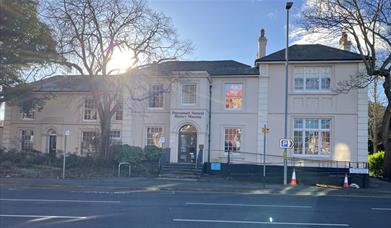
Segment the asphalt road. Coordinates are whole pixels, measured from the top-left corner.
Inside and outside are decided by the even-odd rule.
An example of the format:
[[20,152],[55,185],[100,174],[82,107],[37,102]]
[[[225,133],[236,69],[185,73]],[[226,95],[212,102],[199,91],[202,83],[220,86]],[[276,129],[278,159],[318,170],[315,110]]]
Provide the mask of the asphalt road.
[[391,228],[391,198],[373,197],[319,196],[267,195],[259,195],[228,193],[178,192],[161,191],[143,192],[83,192],[53,189],[0,189],[0,227],[70,227],[74,228],[103,227],[232,227],[373,227],[380,227]]

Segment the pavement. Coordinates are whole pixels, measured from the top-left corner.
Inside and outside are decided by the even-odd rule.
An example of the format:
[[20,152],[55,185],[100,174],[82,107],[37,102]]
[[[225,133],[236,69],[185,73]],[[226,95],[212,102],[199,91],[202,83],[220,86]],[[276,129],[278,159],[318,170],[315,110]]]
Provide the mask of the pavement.
[[240,182],[222,179],[204,180],[188,180],[144,178],[117,178],[74,180],[5,178],[0,180],[0,227],[70,227],[74,228],[127,227],[165,227],[170,228],[187,227],[283,227],[391,227],[391,189],[388,182],[374,181],[371,189],[327,189],[310,186],[302,186],[286,187],[279,185],[268,185],[264,186],[260,183]]

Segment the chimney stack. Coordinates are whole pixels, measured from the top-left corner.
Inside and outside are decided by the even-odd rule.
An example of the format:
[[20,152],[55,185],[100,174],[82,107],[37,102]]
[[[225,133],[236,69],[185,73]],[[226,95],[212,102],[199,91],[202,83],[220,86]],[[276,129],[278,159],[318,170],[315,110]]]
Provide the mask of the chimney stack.
[[342,35],[339,41],[339,49],[341,49],[347,51],[351,51],[351,48],[352,44],[350,40],[348,40],[348,37],[346,32],[342,32]]
[[266,48],[267,40],[265,36],[265,32],[264,29],[261,29],[260,36],[258,40],[258,46],[259,50],[257,56],[259,58],[261,58],[265,56],[266,52]]

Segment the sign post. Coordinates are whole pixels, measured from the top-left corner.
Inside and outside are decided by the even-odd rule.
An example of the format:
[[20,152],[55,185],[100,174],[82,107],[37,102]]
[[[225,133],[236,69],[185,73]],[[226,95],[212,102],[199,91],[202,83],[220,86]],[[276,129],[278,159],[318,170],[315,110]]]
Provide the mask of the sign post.
[[263,153],[263,177],[267,176],[266,175],[266,165],[265,167],[266,159],[266,136],[268,132],[269,134],[269,128],[266,127],[266,123],[262,129],[262,131],[264,135]]
[[64,146],[63,161],[62,179],[65,179],[65,170],[66,158],[67,142],[67,136],[71,135],[70,134],[70,130],[66,129],[65,128],[64,135]]

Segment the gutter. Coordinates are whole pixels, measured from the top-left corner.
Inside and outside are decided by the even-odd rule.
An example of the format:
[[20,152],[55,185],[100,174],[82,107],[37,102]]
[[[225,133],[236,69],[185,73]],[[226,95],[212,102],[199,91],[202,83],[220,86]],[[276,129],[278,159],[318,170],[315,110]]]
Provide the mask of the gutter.
[[208,79],[209,83],[209,109],[208,132],[208,163],[210,163],[211,147],[211,120],[212,114],[211,116],[212,110],[211,111],[212,103],[212,79],[209,75]]

